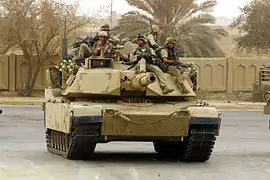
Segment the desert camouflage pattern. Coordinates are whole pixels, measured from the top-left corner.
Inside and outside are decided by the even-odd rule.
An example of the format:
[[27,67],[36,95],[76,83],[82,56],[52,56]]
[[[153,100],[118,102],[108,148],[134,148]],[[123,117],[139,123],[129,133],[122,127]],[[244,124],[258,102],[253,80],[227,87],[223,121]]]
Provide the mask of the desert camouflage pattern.
[[[190,93],[184,94],[177,87],[175,83],[176,79],[166,72],[164,77],[168,87],[176,90],[168,94],[163,94],[162,90],[157,80],[156,74],[151,72],[139,73],[133,69],[127,70],[130,66],[116,62],[109,58],[97,58],[91,57],[86,59],[82,65],[74,65],[75,71],[66,72],[64,76],[60,78],[62,81],[62,87],[57,86],[53,73],[56,69],[48,69],[47,74],[47,83],[48,87],[45,90],[44,115],[44,123],[46,130],[46,136],[47,148],[49,152],[57,154],[69,159],[89,159],[94,152],[97,143],[105,143],[113,141],[145,141],[152,142],[157,153],[171,155],[180,160],[205,162],[209,160],[215,140],[215,136],[219,136],[219,131],[221,120],[220,115],[215,107],[210,106],[206,103],[199,103],[190,99],[197,97],[186,80],[185,82],[189,88]],[[198,143],[205,143],[205,146],[198,146]],[[199,140],[194,141],[193,135]]]

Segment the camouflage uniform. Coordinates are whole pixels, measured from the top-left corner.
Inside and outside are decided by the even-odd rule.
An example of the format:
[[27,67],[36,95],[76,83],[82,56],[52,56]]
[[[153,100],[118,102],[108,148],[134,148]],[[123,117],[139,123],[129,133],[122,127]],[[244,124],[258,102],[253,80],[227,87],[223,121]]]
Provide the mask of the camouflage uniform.
[[159,46],[157,43],[157,37],[160,30],[158,26],[154,25],[152,27],[152,31],[147,34],[147,40],[149,45],[152,49],[156,50]]
[[[107,34],[107,38],[110,38],[110,28],[108,24],[103,25],[100,29],[100,31],[105,31]],[[98,40],[99,42],[99,39],[98,32],[90,41],[91,46],[94,47],[94,45],[95,45]]]
[[94,55],[97,56],[109,58],[112,58],[113,56],[113,52],[111,52],[111,48],[109,48],[113,45],[109,43],[107,39],[108,39],[108,36],[106,32],[104,31],[102,31],[98,33],[99,38],[102,37],[104,37],[104,41],[102,43],[99,39],[94,45],[94,50],[95,48]]
[[[141,73],[146,72],[146,70],[150,72],[154,72],[155,73],[157,77],[161,88],[162,88],[163,92],[163,94],[167,94],[173,92],[174,90],[167,87],[166,81],[163,73],[160,68],[153,63],[153,58],[150,56],[153,55],[155,56],[155,53],[153,49],[148,47],[146,44],[147,43],[147,39],[142,35],[139,34],[137,38],[139,40],[143,40],[144,44],[140,45],[135,49],[134,50],[131,55],[131,61],[134,62],[138,61],[139,72]],[[143,56],[142,57],[138,57],[138,54],[143,54]]]
[[89,57],[93,55],[93,49],[86,44],[84,43],[83,42],[80,46],[79,51],[79,58],[84,58]]
[[176,44],[176,40],[174,38],[170,37],[169,36],[166,40],[166,46],[161,50],[160,54],[163,61],[160,65],[160,69],[161,68],[163,72],[166,72],[176,77],[176,84],[179,89],[182,90],[183,93],[189,93],[188,89],[183,83],[187,78],[189,73],[188,69],[183,67],[179,67],[176,65],[164,61],[165,58],[170,61],[174,60],[178,60],[175,62],[179,62],[178,57],[173,46],[170,50],[170,48],[168,45],[168,43]]

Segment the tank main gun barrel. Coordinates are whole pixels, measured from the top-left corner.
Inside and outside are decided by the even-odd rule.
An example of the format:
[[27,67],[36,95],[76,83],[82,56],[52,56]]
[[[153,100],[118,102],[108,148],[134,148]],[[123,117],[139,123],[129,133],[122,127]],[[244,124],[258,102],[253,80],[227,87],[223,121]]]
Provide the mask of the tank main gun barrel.
[[132,79],[131,80],[131,84],[132,88],[137,89],[143,89],[149,85],[150,84],[154,83],[156,80],[156,76],[152,73],[141,73],[137,75]]

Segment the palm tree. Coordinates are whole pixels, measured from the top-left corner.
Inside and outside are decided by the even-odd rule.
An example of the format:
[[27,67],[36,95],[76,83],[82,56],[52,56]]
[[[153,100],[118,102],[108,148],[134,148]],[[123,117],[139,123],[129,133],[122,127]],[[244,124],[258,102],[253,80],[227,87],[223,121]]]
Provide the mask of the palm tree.
[[126,0],[130,5],[136,7],[137,10],[128,12],[122,16],[119,22],[119,25],[114,28],[113,32],[120,35],[120,37],[127,37],[131,38],[135,36],[139,33],[147,33],[150,29],[150,24],[154,24],[159,26],[161,30],[160,43],[163,44],[167,36],[175,36],[178,40],[178,47],[192,55],[194,57],[216,57],[225,56],[215,41],[228,34],[224,29],[210,27],[209,24],[214,24],[216,20],[214,16],[207,13],[208,8],[212,8],[217,4],[216,0],[208,0],[199,4],[194,0]]

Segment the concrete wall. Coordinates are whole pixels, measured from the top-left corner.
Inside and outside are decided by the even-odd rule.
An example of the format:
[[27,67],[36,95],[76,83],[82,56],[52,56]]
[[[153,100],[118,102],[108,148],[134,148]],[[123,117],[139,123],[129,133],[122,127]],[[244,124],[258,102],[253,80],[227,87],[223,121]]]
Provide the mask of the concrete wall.
[[[228,57],[226,58],[189,58],[183,59],[183,61],[194,62],[198,65],[199,70],[198,79],[198,83],[202,90],[205,90],[211,92],[225,92],[230,93],[240,91],[252,91],[252,85],[257,77],[257,72],[259,67],[264,64],[267,64],[270,60],[266,58],[255,57],[243,58],[238,58]],[[23,87],[27,77],[27,63],[22,56],[12,55],[8,56],[0,55],[0,91],[5,91],[16,92],[19,88]],[[38,76],[34,89],[44,89],[45,85],[45,72],[46,68],[50,65],[55,65],[58,63],[59,57],[55,56],[50,58],[45,64],[41,70]]]

